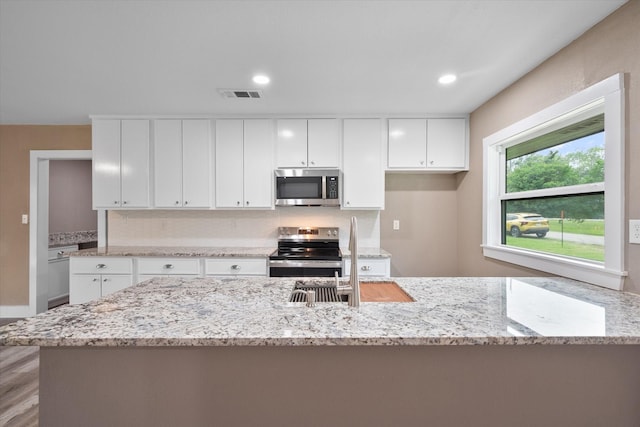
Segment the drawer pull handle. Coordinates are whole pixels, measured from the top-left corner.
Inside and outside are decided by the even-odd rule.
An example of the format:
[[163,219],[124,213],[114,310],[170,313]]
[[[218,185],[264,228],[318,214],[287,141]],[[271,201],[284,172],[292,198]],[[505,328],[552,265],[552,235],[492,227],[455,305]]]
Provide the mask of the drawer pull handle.
[[237,270],[236,271],[241,269],[240,265],[235,264],[231,266],[232,271],[233,270]]
[[57,255],[60,256],[64,255],[65,252],[63,251],[59,251],[58,250]]
[[171,264],[166,264],[162,267],[165,269],[172,269],[175,267]]
[[362,271],[369,271],[371,270],[371,266],[367,265],[363,265],[361,268]]
[[106,264],[97,264],[96,268],[99,269],[103,269],[107,267]]

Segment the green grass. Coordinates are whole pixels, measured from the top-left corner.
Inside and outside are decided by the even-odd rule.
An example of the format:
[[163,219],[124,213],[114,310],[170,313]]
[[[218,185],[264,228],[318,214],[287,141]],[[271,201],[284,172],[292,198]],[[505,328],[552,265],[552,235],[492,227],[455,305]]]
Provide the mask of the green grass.
[[[604,246],[596,245],[592,245],[570,242],[565,241],[563,244],[560,240],[554,240],[546,238],[540,238],[527,236],[523,236],[518,238],[507,236],[507,245],[510,246],[544,252],[581,258],[597,261],[604,261]],[[565,226],[565,233],[567,231]]]
[[561,220],[556,218],[552,219],[548,219],[550,230],[551,231],[561,232],[563,227],[565,233],[570,233],[600,236],[604,236],[604,220],[596,220],[586,219],[582,222],[578,222],[567,219],[565,219],[562,227]]

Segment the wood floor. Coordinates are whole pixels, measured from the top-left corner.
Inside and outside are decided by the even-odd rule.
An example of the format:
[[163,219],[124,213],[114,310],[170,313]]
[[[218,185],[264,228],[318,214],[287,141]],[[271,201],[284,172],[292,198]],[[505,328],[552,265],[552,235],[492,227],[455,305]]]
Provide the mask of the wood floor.
[[39,347],[0,347],[0,426],[13,427],[25,427],[38,426],[38,409],[39,369]]

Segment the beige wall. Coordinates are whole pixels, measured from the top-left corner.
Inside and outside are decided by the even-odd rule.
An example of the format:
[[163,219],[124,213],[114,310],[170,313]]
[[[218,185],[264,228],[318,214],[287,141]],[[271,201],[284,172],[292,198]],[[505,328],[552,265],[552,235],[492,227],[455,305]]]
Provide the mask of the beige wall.
[[[391,275],[396,276],[457,276],[457,185],[455,175],[417,174],[386,174],[386,191],[385,210],[381,212],[380,226],[381,246],[392,254],[391,265]],[[400,220],[400,230],[393,230],[393,220]]]
[[66,126],[0,125],[0,305],[27,305],[29,301],[28,288],[29,234],[29,226],[20,224],[21,215],[29,212],[29,176],[30,150],[91,149],[91,129],[89,125]]
[[49,233],[97,230],[97,213],[92,208],[92,160],[55,160],[49,162]]
[[[640,107],[640,5],[639,0],[632,0],[595,26],[575,41],[472,113],[470,121],[470,172],[458,175],[458,274],[465,276],[476,276],[529,275],[531,271],[511,267],[507,264],[485,259],[480,248],[482,224],[482,148],[483,138],[616,73],[625,73],[627,113],[626,120],[626,198],[628,205],[626,219],[640,219]],[[627,244],[625,248],[629,275],[624,289],[640,294],[640,246]]]

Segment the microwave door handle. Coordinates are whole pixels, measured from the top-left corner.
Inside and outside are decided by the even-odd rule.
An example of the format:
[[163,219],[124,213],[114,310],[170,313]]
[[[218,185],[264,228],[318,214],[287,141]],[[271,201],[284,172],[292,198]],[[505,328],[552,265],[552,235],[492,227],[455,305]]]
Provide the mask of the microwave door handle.
[[327,196],[326,191],[326,175],[323,175],[321,179],[322,179],[321,183],[322,189],[321,193],[322,197],[321,196],[322,200],[326,200]]

